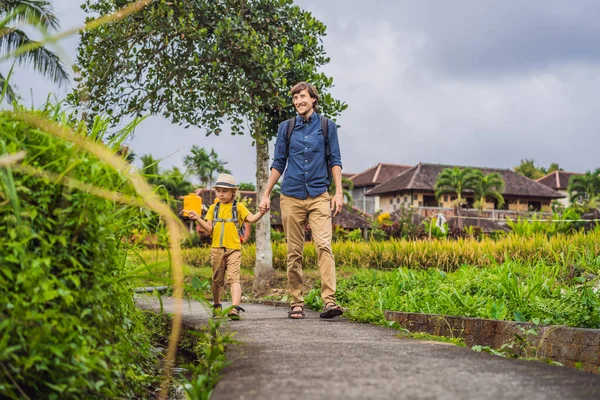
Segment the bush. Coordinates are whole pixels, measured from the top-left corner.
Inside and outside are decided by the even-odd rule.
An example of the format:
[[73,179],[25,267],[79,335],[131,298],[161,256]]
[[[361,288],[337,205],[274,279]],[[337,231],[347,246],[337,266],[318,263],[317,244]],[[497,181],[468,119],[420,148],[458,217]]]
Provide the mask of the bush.
[[[61,141],[24,123],[3,112],[0,116],[0,149],[2,153],[28,152],[22,163],[52,176],[37,176],[8,168],[0,168],[0,266],[0,389],[1,393],[11,398],[105,398],[129,398],[141,395],[152,380],[156,366],[140,311],[135,307],[126,262],[129,243],[134,228],[146,229],[147,216],[137,207],[120,206],[79,189],[69,189],[64,185],[66,177],[125,194],[133,193],[123,176],[72,144]],[[103,132],[96,130],[93,134],[95,139],[102,137]],[[65,115],[55,112],[55,119],[66,119]],[[41,118],[56,110],[47,110]]]

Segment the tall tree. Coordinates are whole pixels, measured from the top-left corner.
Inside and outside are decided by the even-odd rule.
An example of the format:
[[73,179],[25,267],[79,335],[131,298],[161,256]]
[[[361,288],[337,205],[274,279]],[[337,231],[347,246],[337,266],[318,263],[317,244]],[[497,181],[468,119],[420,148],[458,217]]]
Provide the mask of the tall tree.
[[[8,25],[12,24],[26,25],[44,34],[59,28],[58,20],[52,11],[52,7],[50,1],[36,0],[6,0],[0,2],[0,20],[4,20],[0,27],[0,53],[4,54],[11,53],[23,46],[36,43],[22,30]],[[21,65],[26,64],[32,64],[34,69],[55,83],[62,84],[68,82],[69,76],[57,54],[41,46],[16,56],[16,62]],[[6,83],[7,89],[7,100],[12,101],[16,95],[14,90],[7,82],[7,77],[0,73],[0,91]]]
[[[320,105],[324,115],[334,119],[347,106],[327,93],[334,81],[317,70],[328,61],[322,42],[326,27],[309,13],[294,5],[292,0],[219,0],[207,1],[157,0],[140,12],[115,23],[82,34],[78,57],[82,80],[77,92],[69,98],[75,103],[84,93],[91,102],[85,106],[92,112],[111,112],[115,122],[126,116],[141,115],[145,113],[161,114],[175,123],[198,126],[206,129],[207,134],[219,134],[227,122],[232,134],[250,133],[254,140],[257,164],[256,179],[259,198],[264,191],[269,171],[269,154],[268,141],[275,136],[278,124],[295,114],[289,95],[290,85],[300,81],[311,81],[322,94]],[[257,225],[256,240],[255,289],[261,288],[273,275],[269,219],[264,217]],[[112,0],[87,1],[84,8],[90,12],[104,15],[115,10],[122,1]],[[116,53],[119,57],[105,57]]]
[[475,169],[471,168],[464,168],[455,167],[451,168],[446,168],[437,176],[435,186],[435,195],[438,200],[445,194],[456,194],[457,198],[454,203],[455,207],[455,213],[458,218],[458,224],[459,228],[462,227],[462,220],[460,217],[460,208],[464,203],[463,193],[467,190],[471,190],[474,191],[480,176]]

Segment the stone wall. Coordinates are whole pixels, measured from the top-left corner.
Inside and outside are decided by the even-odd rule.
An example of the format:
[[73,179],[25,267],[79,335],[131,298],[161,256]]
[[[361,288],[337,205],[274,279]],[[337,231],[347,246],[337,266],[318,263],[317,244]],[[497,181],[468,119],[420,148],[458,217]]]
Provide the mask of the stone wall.
[[527,335],[527,355],[535,355],[541,359],[548,359],[559,362],[570,367],[578,367],[590,372],[600,373],[600,329],[586,329],[561,326],[539,325],[528,323],[461,317],[385,311],[386,319],[397,322],[403,327],[412,332],[425,332],[433,335],[462,338],[467,346],[481,345],[499,349],[503,344],[515,341],[516,335],[523,336],[523,332],[529,329],[535,329],[538,335]]

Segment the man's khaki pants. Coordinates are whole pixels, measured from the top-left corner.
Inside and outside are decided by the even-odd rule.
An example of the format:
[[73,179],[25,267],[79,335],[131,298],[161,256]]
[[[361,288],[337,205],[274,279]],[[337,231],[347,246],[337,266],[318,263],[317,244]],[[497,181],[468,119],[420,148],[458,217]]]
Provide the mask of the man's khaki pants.
[[330,195],[326,192],[314,198],[309,197],[305,200],[289,197],[282,194],[280,198],[282,221],[287,243],[287,274],[289,289],[292,296],[292,307],[298,305],[304,305],[303,293],[303,275],[302,271],[303,261],[303,249],[305,241],[305,228],[308,222],[312,232],[312,238],[317,250],[319,267],[322,285],[321,294],[324,304],[335,302],[336,281],[335,266],[331,245],[332,237],[332,221],[330,201]]

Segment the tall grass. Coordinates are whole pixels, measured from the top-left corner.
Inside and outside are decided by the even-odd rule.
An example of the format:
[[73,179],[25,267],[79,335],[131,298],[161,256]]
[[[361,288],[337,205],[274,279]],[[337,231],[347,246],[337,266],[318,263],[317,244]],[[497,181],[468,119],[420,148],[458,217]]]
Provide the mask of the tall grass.
[[[454,241],[437,240],[431,241],[394,240],[382,242],[333,242],[333,253],[338,267],[388,269],[403,267],[418,269],[436,268],[446,271],[453,271],[463,265],[486,267],[505,262],[516,262],[528,265],[534,265],[540,262],[550,265],[574,266],[581,265],[600,265],[600,230],[596,229],[587,233],[581,232],[570,234],[558,234],[550,238],[543,234],[528,236],[508,235],[499,239],[485,238],[481,240],[461,239]],[[197,266],[209,264],[209,248],[183,249],[182,254],[184,263]],[[286,270],[286,245],[282,243],[273,243],[273,264],[275,269]],[[305,267],[314,269],[317,264],[317,254],[314,245],[309,243],[304,248]],[[254,266],[255,254],[255,245],[246,245],[242,252],[242,264],[249,269]],[[160,259],[166,257],[167,252],[159,250],[143,251],[143,257],[149,259]]]

